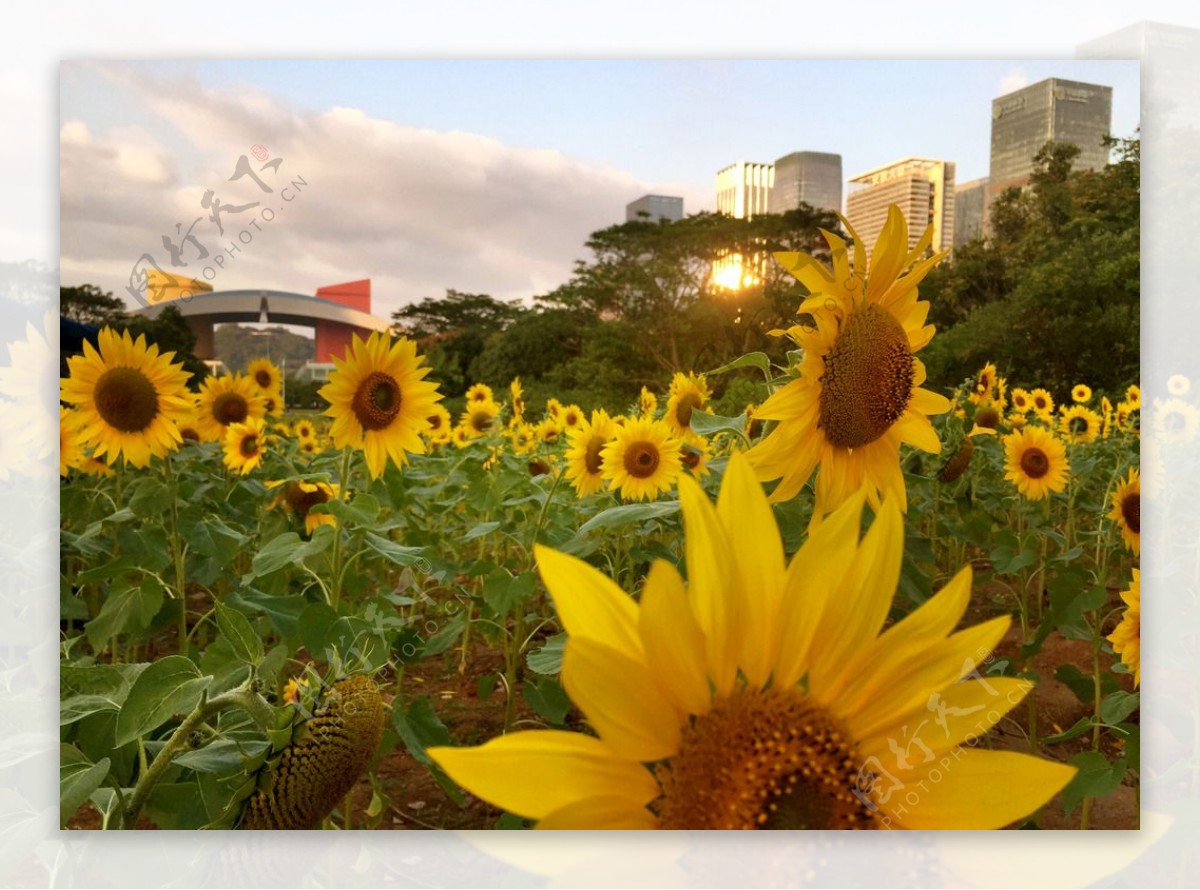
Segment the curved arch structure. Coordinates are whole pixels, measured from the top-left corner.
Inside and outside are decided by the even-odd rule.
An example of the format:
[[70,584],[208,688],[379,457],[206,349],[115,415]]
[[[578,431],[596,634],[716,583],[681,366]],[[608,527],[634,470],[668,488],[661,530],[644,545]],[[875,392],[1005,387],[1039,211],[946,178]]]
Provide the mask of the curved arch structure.
[[389,331],[391,322],[370,314],[370,279],[320,289],[317,296],[266,289],[242,289],[185,295],[137,310],[136,314],[154,318],[168,305],[177,307],[197,337],[195,355],[202,359],[214,359],[214,324],[229,322],[253,322],[298,325],[316,328],[316,362],[329,362],[335,354],[339,359],[349,345],[352,334],[357,333],[364,338],[373,331]]

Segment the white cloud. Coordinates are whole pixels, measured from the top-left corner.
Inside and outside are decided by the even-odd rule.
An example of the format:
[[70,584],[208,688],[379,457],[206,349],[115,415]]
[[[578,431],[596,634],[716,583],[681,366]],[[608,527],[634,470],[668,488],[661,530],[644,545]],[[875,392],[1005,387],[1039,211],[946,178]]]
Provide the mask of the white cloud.
[[[186,161],[163,150],[150,133],[129,128],[90,132],[86,122],[70,122],[62,127],[62,272],[123,294],[130,267],[147,250],[167,269],[161,236],[200,218],[193,231],[210,252],[207,264],[222,254],[224,265],[211,280],[215,288],[264,287],[310,293],[322,285],[366,277],[373,279],[374,313],[386,316],[403,304],[452,288],[504,298],[531,297],[567,280],[590,232],[623,221],[625,204],[647,192],[681,194],[677,185],[640,181],[630,173],[581,161],[554,150],[518,148],[476,133],[432,131],[374,117],[352,107],[304,114],[254,89],[212,90],[190,80],[150,81],[133,68],[105,67],[104,74],[135,89],[146,111],[184,136],[196,155]],[[277,171],[251,166],[273,192],[263,193],[248,176],[229,183],[237,159],[257,143],[281,161]],[[219,236],[200,200],[210,188],[224,205],[261,204],[238,214],[223,213],[224,234]],[[701,196],[684,192],[689,212],[700,208]],[[190,265],[176,272],[199,275],[203,266]],[[274,213],[269,223],[259,214]]]

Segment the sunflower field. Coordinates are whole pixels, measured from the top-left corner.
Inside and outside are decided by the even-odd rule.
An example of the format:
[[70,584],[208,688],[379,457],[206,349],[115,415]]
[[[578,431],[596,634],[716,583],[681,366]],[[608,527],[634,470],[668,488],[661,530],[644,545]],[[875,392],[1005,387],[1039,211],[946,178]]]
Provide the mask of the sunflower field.
[[[826,231],[829,262],[796,252],[774,256],[808,293],[791,327],[772,332],[790,345],[783,365],[753,351],[721,367],[678,372],[628,405],[527,404],[520,379],[501,391],[476,383],[452,414],[415,342],[376,334],[353,341],[321,392],[324,411],[285,413],[279,370],[267,360],[193,390],[173,353],[107,328],[70,361],[61,386],[61,825],[111,829],[726,828],[815,829],[1138,828],[1139,708],[1140,388],[1131,379],[1118,391],[1046,389],[1015,366],[986,365],[967,381],[929,380],[919,354],[937,336],[918,287],[942,259],[893,207],[873,249]],[[737,413],[713,413],[714,392],[750,375],[765,397]],[[1182,381],[1177,406],[1157,405],[1156,422],[1198,425]]]

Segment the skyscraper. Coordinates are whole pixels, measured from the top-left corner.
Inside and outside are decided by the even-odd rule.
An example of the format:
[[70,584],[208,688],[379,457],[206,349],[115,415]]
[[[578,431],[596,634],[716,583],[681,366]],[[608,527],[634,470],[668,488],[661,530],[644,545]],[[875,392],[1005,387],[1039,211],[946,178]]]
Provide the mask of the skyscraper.
[[914,247],[928,225],[933,224],[932,246],[935,251],[953,247],[955,207],[955,163],[946,161],[910,157],[869,171],[851,179],[852,189],[846,198],[846,217],[857,232],[869,254],[886,221],[889,204],[897,204],[909,222],[909,248]]
[[953,244],[956,248],[968,242],[982,237],[988,185],[988,179],[984,177],[959,184],[955,188],[954,225]]
[[1110,150],[1103,145],[1103,138],[1111,133],[1112,87],[1055,78],[1049,78],[993,99],[989,181],[986,213],[992,201],[1007,188],[1025,186],[1034,168],[1034,156],[1048,141],[1073,143],[1081,149],[1072,169],[1099,169],[1107,164]]
[[768,209],[769,213],[780,213],[797,208],[802,201],[817,209],[841,212],[842,204],[842,158],[840,154],[809,151],[797,151],[779,158],[774,164],[774,184],[769,194]]
[[626,221],[645,219],[649,221],[656,221],[663,219],[678,221],[683,218],[683,197],[652,195],[646,195],[626,205]]
[[751,162],[736,162],[718,171],[716,175],[717,211],[738,218],[746,218],[768,212],[769,197],[774,181],[774,165]]

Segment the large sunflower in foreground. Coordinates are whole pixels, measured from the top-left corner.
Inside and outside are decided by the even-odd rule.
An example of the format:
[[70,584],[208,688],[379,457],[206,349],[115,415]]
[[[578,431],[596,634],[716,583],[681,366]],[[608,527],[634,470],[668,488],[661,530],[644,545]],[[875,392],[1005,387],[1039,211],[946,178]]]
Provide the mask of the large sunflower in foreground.
[[193,403],[186,386],[190,375],[181,364],[172,364],[173,352],[160,354],[157,345],[147,343],[145,335],[140,335],[135,342],[127,330],[120,334],[106,326],[97,336],[98,350],[85,340],[83,356],[73,356],[68,359],[69,376],[60,382],[60,398],[77,409],[77,440],[82,447],[93,446],[93,457],[105,457],[111,465],[120,454],[126,463],[139,467],[147,466],[152,456],[163,456],[179,447],[181,438],[175,422],[189,413]]
[[780,421],[774,430],[747,453],[761,481],[781,479],[771,498],[782,502],[795,496],[819,466],[816,487],[818,509],[813,517],[836,508],[867,482],[870,502],[876,506],[883,494],[891,495],[902,510],[906,508],[905,486],[899,460],[899,445],[904,442],[929,452],[939,452],[941,446],[928,416],[949,411],[949,399],[920,387],[926,378],[924,364],[914,355],[934,337],[934,326],[924,324],[930,304],[918,300],[918,284],[946,253],[942,251],[922,260],[933,234],[930,228],[910,252],[907,222],[894,205],[873,250],[868,273],[861,241],[846,223],[855,241],[853,267],[845,241],[830,233],[824,233],[832,251],[832,272],[803,253],[777,253],[775,258],[811,292],[799,312],[812,315],[813,325],[793,327],[789,333],[803,350],[800,376],[768,398],[755,412],[756,419]]
[[1029,426],[1004,437],[1003,442],[1005,450],[1005,478],[1015,484],[1021,494],[1031,500],[1039,500],[1054,492],[1063,492],[1068,481],[1070,468],[1064,444],[1050,432],[1038,426]]
[[1140,482],[1138,468],[1130,468],[1128,475],[1120,481],[1111,499],[1111,509],[1107,516],[1117,524],[1121,530],[1124,542],[1134,555],[1138,555],[1140,550]]
[[318,392],[331,404],[325,414],[333,419],[330,432],[336,446],[362,449],[371,477],[376,478],[382,474],[389,459],[398,466],[406,464],[406,453],[424,454],[426,448],[420,434],[430,427],[428,418],[441,398],[435,383],[424,380],[431,370],[417,354],[415,342],[405,338],[391,342],[386,334],[374,331],[365,342],[355,334],[344,358],[334,358],[335,369],[326,385]]
[[971,597],[969,568],[901,622],[883,630],[899,577],[904,537],[902,516],[889,499],[861,541],[859,531],[865,491],[853,496],[815,529],[788,566],[770,505],[741,454],[733,454],[715,508],[691,478],[678,483],[686,533],[687,585],[668,561],[654,563],[638,603],[608,578],[579,559],[539,546],[537,564],[568,635],[562,673],[565,689],[598,734],[541,730],[514,732],[473,748],[432,747],[428,753],[458,784],[496,806],[538,822],[538,828],[784,829],[869,828],[999,828],[1027,816],[1051,798],[1075,774],[1073,767],[1025,754],[965,747],[1019,702],[1033,685],[1018,678],[964,679],[1003,637],[1012,619],[1007,615],[954,633]]

